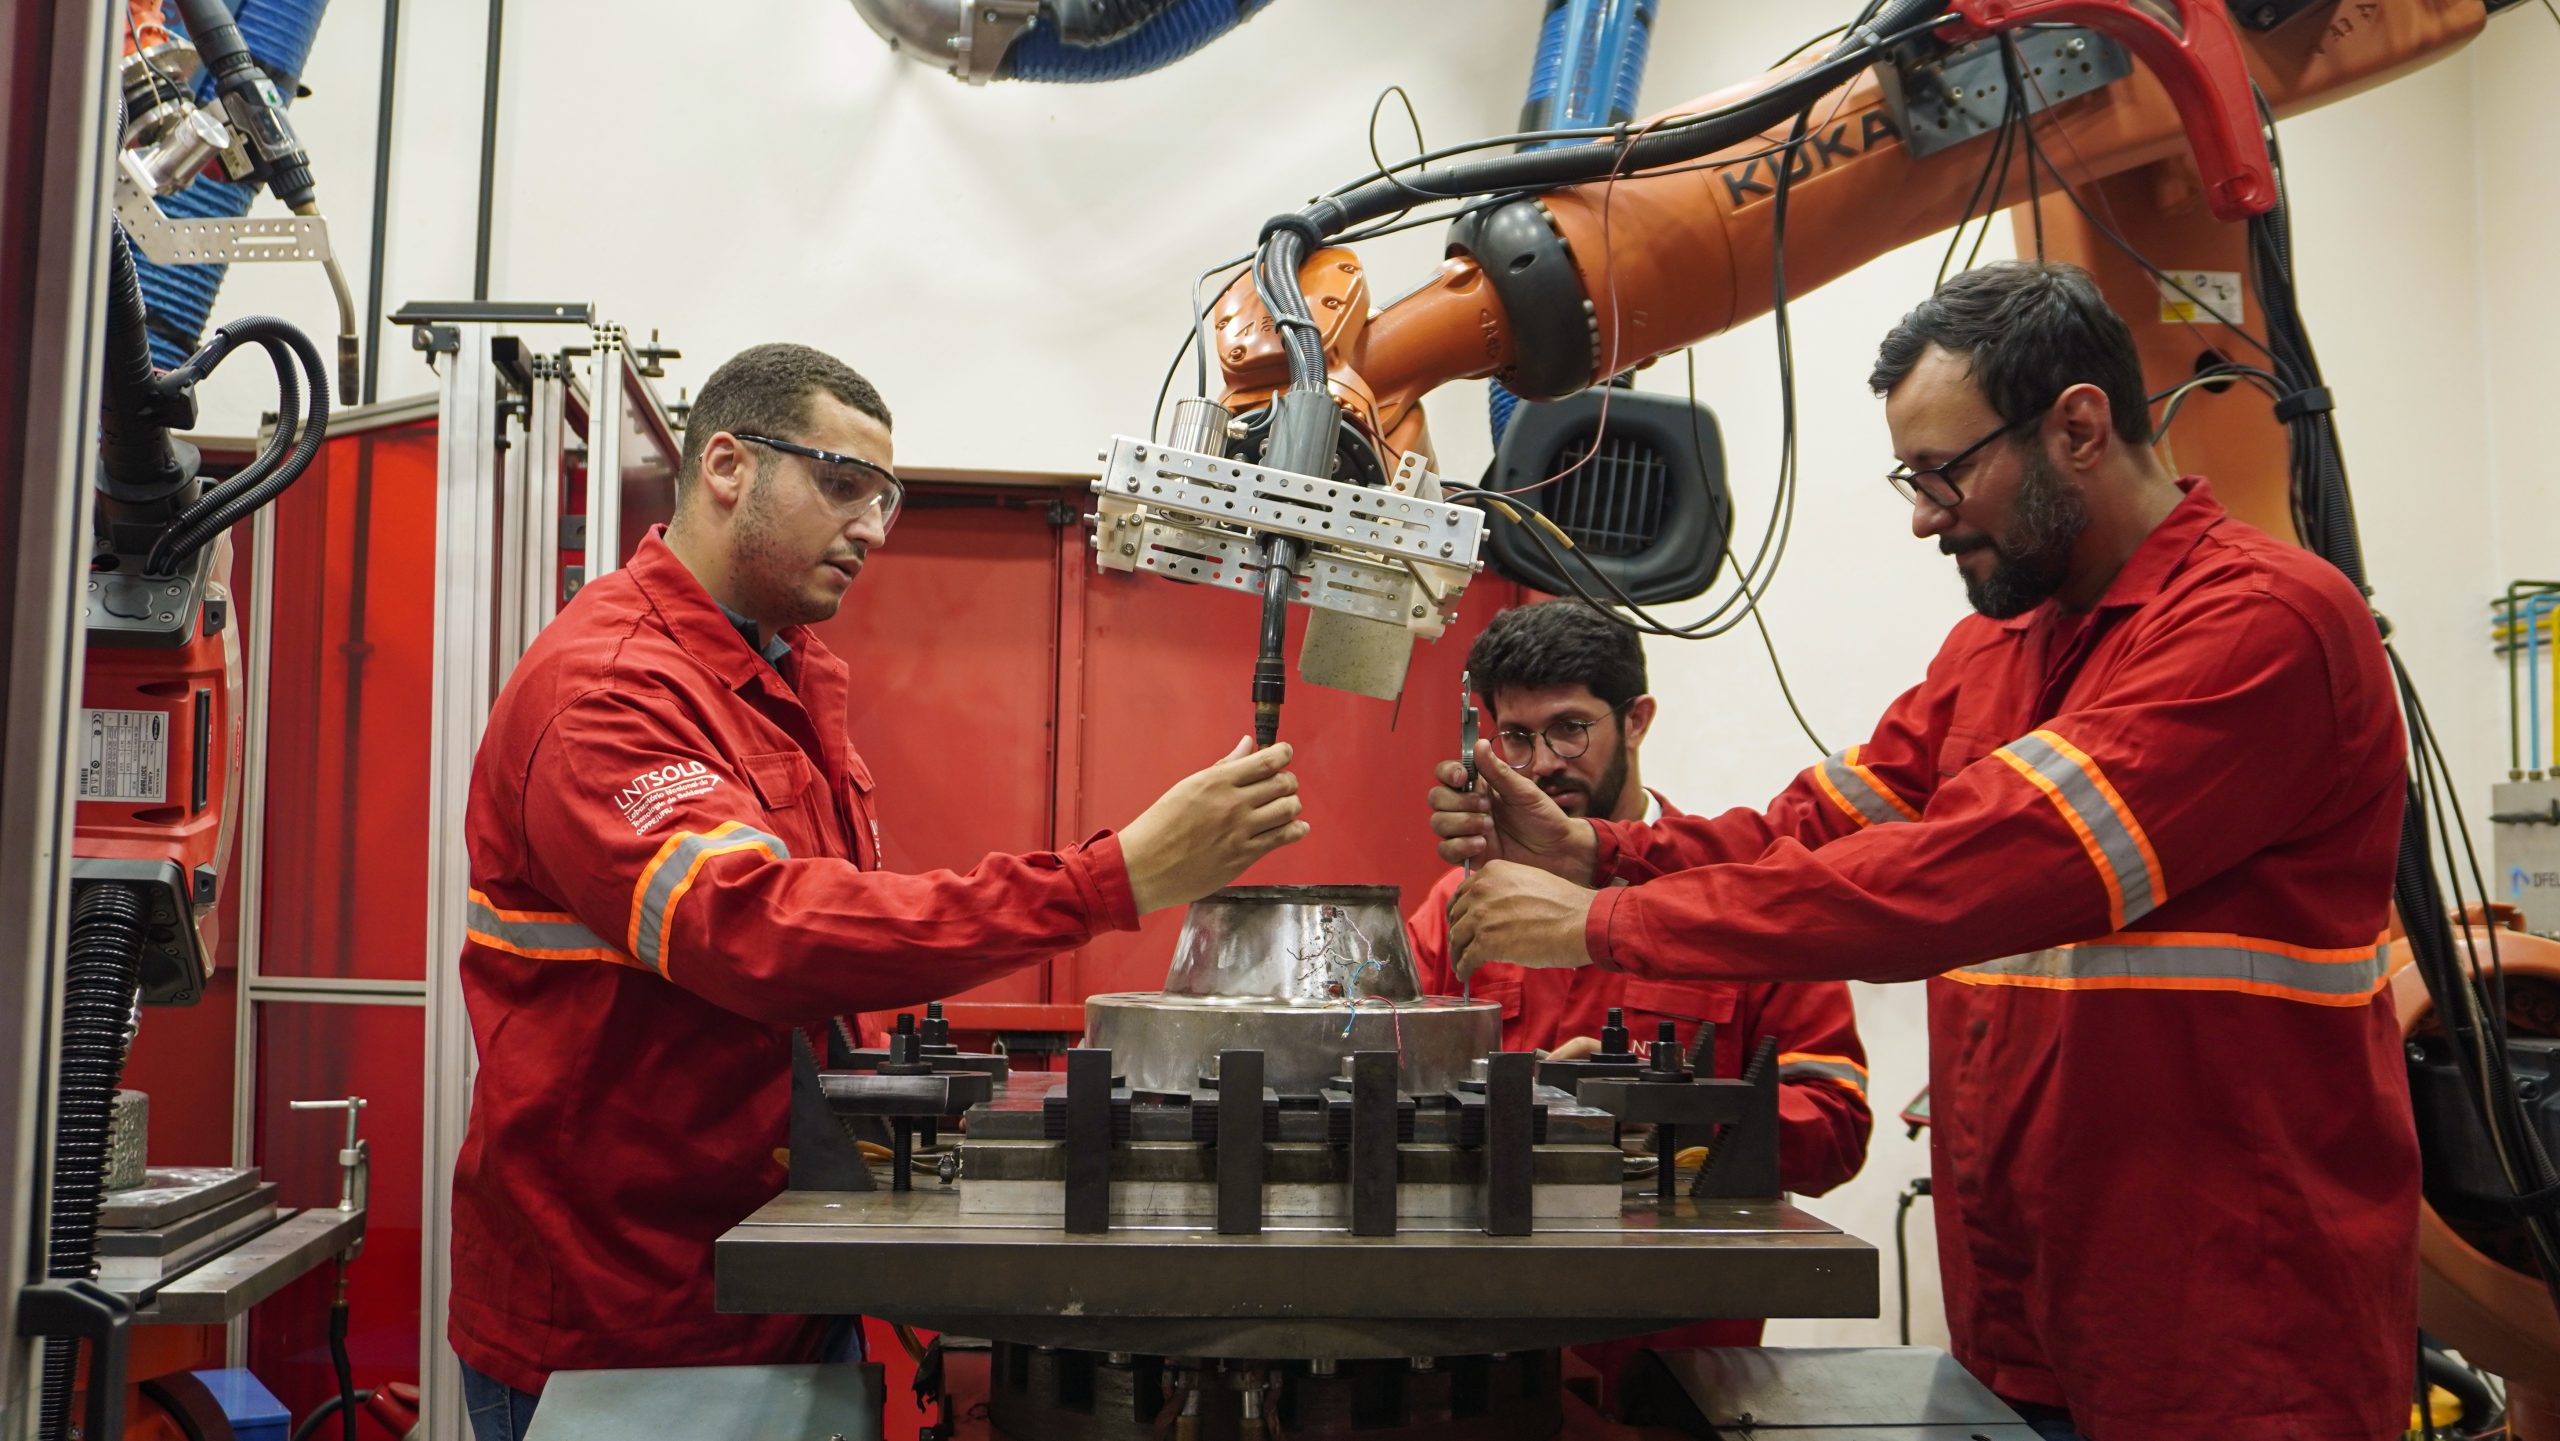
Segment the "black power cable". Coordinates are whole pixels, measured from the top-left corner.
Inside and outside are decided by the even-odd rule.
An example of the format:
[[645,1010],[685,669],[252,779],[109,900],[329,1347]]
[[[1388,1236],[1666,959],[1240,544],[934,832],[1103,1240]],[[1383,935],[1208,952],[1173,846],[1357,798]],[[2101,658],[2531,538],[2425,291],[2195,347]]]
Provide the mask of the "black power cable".
[[[215,536],[276,498],[308,469],[325,437],[330,409],[328,379],[320,353],[300,330],[275,317],[253,316],[221,326],[201,350],[162,379],[165,383],[190,385],[213,370],[242,343],[254,343],[267,350],[276,367],[280,399],[277,431],[251,466],[204,494],[176,516],[151,553],[147,567],[152,574],[169,575]],[[308,408],[297,424],[291,415],[299,397],[291,373],[298,364],[308,390]]]
[[1898,1196],[1895,1226],[1896,1265],[1898,1301],[1898,1327],[1900,1344],[1907,1346],[1911,1343],[1907,1217],[1916,1200],[1932,1195],[1931,1179],[1925,1176],[1913,1179]]
[[350,1417],[360,1412],[376,1393],[372,1388],[342,1392],[324,1398],[311,1414],[296,1426],[290,1434],[290,1441],[309,1441],[329,1418],[342,1413]]

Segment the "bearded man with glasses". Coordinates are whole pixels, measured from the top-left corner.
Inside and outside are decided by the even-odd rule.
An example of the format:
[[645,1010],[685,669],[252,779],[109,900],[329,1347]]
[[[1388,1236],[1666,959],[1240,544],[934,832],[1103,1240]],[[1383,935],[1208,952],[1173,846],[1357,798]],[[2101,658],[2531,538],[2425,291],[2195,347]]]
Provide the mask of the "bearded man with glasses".
[[690,413],[672,525],[648,533],[628,566],[587,584],[529,649],[492,709],[466,808],[471,921],[459,968],[480,1059],[471,1116],[454,1178],[450,1341],[463,1365],[467,1412],[477,1441],[519,1441],[552,1371],[842,1360],[854,1350],[850,1321],[715,1313],[712,1243],[782,1189],[793,1033],[843,1015],[915,1005],[969,988],[1218,889],[1261,856],[1304,835],[1288,745],[1232,753],[1178,783],[1125,827],[1049,853],[989,856],[968,874],[883,872],[873,817],[873,779],[847,730],[853,673],[808,627],[834,614],[897,522],[904,490],[892,466],[890,413],[871,383],[832,357],[804,346],[761,345],[715,370]]
[[[1713,1074],[1735,1078],[1765,1037],[1777,1041],[1780,1103],[1780,1179],[1790,1193],[1818,1196],[1847,1181],[1863,1166],[1871,1130],[1865,1059],[1847,986],[1838,982],[1776,984],[1709,979],[1644,979],[1594,968],[1544,970],[1493,962],[1470,976],[1472,998],[1501,1005],[1503,1048],[1542,1050],[1561,1060],[1592,1055],[1609,1009],[1620,1009],[1638,1053],[1670,1021],[1685,1056],[1702,1022],[1714,1024]],[[1657,715],[1641,643],[1632,631],[1577,602],[1552,601],[1511,609],[1495,617],[1469,650],[1467,669],[1501,758],[1571,816],[1640,823],[1682,813],[1641,781],[1639,753]],[[1454,995],[1460,988],[1449,958],[1448,908],[1466,873],[1452,869],[1406,919],[1425,992]],[[1617,1372],[1640,1346],[1757,1346],[1763,1323],[1748,1319],[1705,1322],[1648,1337],[1575,1349],[1613,1390]]]
[[1457,898],[1450,928],[1458,966],[1591,967],[1653,981],[1922,981],[1929,987],[1934,1210],[1954,1354],[2047,1437],[2105,1441],[2382,1441],[2406,1427],[2415,1352],[2419,1160],[2384,944],[2406,786],[2404,737],[2375,617],[2357,588],[2324,560],[2230,516],[2203,477],[2178,477],[2157,451],[2134,339],[2086,273],[2066,265],[2013,261],[1956,276],[1888,333],[1871,376],[1902,464],[1889,473],[1918,536],[1954,558],[1974,608],[1862,744],[1810,768],[1765,808],[1644,822],[1573,817],[1485,746],[1475,794],[1452,762],[1430,797],[1445,859],[1488,863]]

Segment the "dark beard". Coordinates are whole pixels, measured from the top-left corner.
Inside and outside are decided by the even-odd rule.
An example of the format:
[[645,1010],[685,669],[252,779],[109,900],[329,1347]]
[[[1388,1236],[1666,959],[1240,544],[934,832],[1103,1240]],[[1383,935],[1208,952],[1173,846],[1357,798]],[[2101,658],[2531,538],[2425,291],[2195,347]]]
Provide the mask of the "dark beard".
[[2073,549],[2090,522],[2085,500],[2078,489],[2040,453],[2031,452],[2018,490],[2014,526],[2007,540],[1985,540],[1998,559],[1989,573],[1978,580],[1966,574],[1967,599],[1977,612],[1993,619],[2006,619],[2025,613],[2058,592],[2068,575]]
[[1617,754],[1592,791],[1589,818],[1596,820],[1613,818],[1626,785],[1628,769],[1628,752],[1625,744],[1624,721],[1622,716],[1619,722],[1619,744]]
[[1600,820],[1612,819],[1625,789],[1629,766],[1625,718],[1621,713],[1617,718],[1618,751],[1596,784],[1586,784],[1569,772],[1562,772],[1541,783],[1541,789],[1560,801],[1567,794],[1580,794],[1586,798],[1585,819]]

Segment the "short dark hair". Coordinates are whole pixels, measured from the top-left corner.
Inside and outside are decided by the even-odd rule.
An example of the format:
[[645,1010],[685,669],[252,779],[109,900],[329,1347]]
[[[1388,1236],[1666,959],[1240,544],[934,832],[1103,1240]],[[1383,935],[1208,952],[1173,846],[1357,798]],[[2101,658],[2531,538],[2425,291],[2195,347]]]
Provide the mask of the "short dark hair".
[[1470,683],[1479,696],[1489,699],[1501,690],[1581,685],[1614,709],[1647,692],[1646,661],[1636,632],[1607,618],[1581,601],[1556,600],[1519,607],[1499,613],[1472,645],[1467,661]]
[[1951,278],[1897,324],[1884,339],[1868,383],[1878,396],[1886,395],[1910,373],[1931,344],[1968,360],[1978,389],[1998,416],[2015,424],[2037,416],[2069,386],[2086,382],[2100,387],[2110,403],[2115,433],[2131,444],[2145,444],[2152,438],[2147,394],[2130,327],[2107,303],[2089,272],[2068,263],[2014,259],[1980,267]]
[[841,361],[812,347],[788,343],[769,343],[748,348],[720,365],[703,385],[689,412],[676,486],[680,497],[698,476],[702,452],[715,433],[758,433],[789,440],[810,420],[810,399],[821,391],[890,428],[891,414],[873,384]]

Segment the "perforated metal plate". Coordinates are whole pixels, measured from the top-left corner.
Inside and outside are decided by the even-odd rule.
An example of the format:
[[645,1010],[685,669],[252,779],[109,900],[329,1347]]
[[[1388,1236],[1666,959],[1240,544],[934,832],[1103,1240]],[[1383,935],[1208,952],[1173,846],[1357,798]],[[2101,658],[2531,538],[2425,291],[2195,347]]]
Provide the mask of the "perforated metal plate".
[[1484,519],[1475,509],[1301,475],[1116,436],[1096,492],[1114,501],[1131,500],[1201,520],[1291,535],[1322,545],[1356,547],[1383,555],[1450,565],[1472,566]]
[[1175,449],[1123,436],[1115,438],[1097,481],[1097,562],[1105,569],[1154,572],[1176,579],[1260,595],[1264,584],[1264,538],[1277,534],[1306,542],[1295,599],[1303,605],[1436,633],[1475,569],[1485,521],[1475,509],[1422,498],[1435,485],[1416,462],[1400,466],[1388,490],[1296,475],[1244,462]]
[[171,219],[119,169],[115,197],[117,215],[139,250],[154,263],[166,265],[326,260],[331,255],[326,219],[316,216]]

